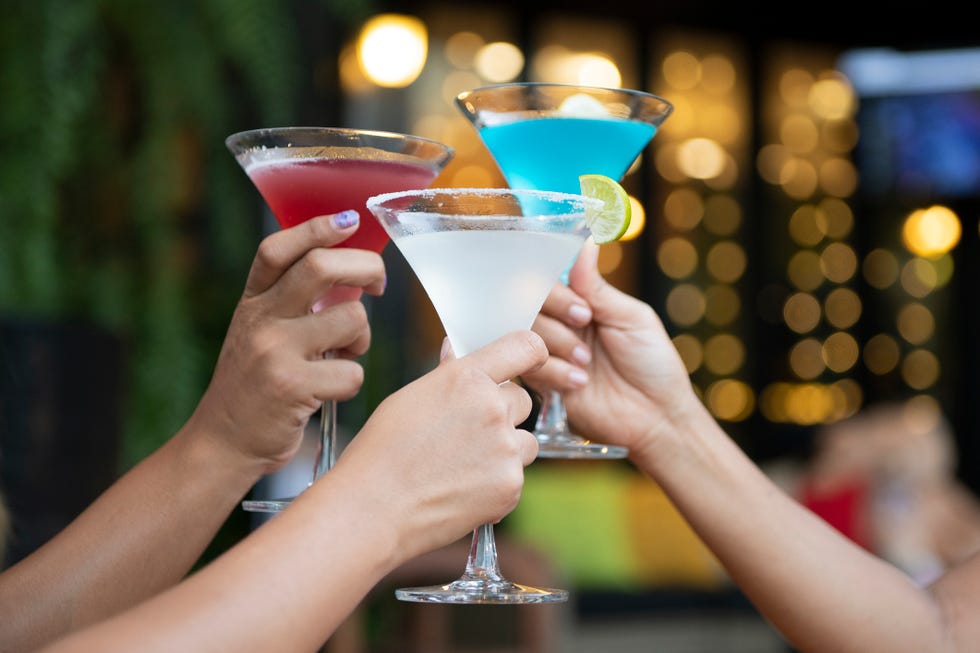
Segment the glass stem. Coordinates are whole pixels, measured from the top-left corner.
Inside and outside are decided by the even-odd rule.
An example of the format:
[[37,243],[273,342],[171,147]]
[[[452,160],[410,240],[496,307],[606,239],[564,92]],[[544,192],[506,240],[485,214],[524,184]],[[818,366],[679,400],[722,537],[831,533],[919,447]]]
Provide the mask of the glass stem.
[[535,435],[557,436],[567,433],[567,417],[561,394],[556,390],[550,390],[542,399],[535,428]]
[[321,409],[319,443],[314,464],[313,477],[314,481],[331,469],[335,461],[336,451],[336,427],[337,403],[334,399],[323,402]]
[[[334,466],[336,454],[337,408],[337,400],[327,400],[322,403],[321,407],[319,440],[317,452],[314,462],[313,482]],[[335,356],[331,350],[324,353],[324,359],[331,359]]]
[[503,581],[499,568],[493,528],[493,524],[485,524],[474,530],[465,571],[462,580],[478,580]]

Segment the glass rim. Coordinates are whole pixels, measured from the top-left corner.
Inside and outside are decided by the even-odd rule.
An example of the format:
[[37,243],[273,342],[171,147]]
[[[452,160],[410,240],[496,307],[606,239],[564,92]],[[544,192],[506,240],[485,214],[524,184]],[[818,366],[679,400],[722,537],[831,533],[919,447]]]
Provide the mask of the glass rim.
[[454,148],[434,139],[407,133],[382,130],[343,127],[301,126],[287,126],[283,127],[268,127],[249,129],[233,133],[225,138],[225,146],[233,152],[236,148],[247,149],[247,146],[240,145],[243,141],[264,136],[288,135],[292,133],[315,134],[329,134],[352,137],[363,136],[395,141],[404,141],[430,144],[442,149],[451,157],[455,152]]
[[[388,203],[405,198],[412,198],[429,199],[442,195],[465,197],[488,196],[492,197],[507,196],[536,198],[557,203],[581,203],[584,209],[589,207],[600,208],[604,205],[601,200],[580,194],[536,189],[520,189],[497,187],[468,187],[464,188],[450,187],[430,187],[421,189],[412,189],[379,194],[368,198],[365,203],[369,211],[374,207],[385,209]],[[478,217],[491,217],[484,215]]]
[[499,89],[544,88],[577,89],[614,93],[619,93],[634,97],[646,98],[657,101],[665,105],[666,109],[663,114],[669,115],[675,108],[673,103],[662,96],[646,91],[624,87],[611,87],[596,85],[555,82],[507,82],[484,85],[467,90],[457,94],[455,101],[460,104],[467,98],[480,93]]

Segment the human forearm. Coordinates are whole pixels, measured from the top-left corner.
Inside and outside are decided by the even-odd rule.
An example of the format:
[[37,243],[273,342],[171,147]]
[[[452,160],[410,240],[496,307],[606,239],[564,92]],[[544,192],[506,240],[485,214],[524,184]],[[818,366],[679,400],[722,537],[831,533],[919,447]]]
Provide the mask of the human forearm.
[[658,438],[656,450],[646,449],[634,461],[658,482],[753,603],[799,650],[809,652],[944,652],[943,624],[937,604],[903,574],[850,542],[774,485],[701,408],[682,411],[683,421],[657,429],[671,436]]
[[400,561],[394,502],[380,483],[377,490],[368,487],[354,474],[332,471],[294,500],[291,506],[201,571],[180,584],[126,613],[80,633],[51,648],[51,653],[97,650],[106,652],[195,650],[220,651],[265,650],[316,651],[371,588]]
[[12,650],[28,650],[85,625],[114,614],[177,582],[187,573],[246,490],[258,478],[259,468],[215,450],[205,433],[192,433],[186,428],[163,447],[124,475],[62,532],[30,556],[4,573],[0,581],[0,643]]

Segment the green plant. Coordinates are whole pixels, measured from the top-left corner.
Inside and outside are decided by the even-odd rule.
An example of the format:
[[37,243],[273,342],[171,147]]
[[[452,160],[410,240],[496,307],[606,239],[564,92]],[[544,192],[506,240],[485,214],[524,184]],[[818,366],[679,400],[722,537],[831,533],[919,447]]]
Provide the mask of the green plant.
[[[250,183],[224,147],[224,137],[240,128],[293,123],[301,95],[302,66],[295,4],[268,0],[169,0],[165,2],[134,2],[130,0],[8,0],[0,26],[0,305],[0,315],[95,323],[121,336],[129,351],[123,462],[127,466],[153,450],[186,419],[205,386],[232,309],[239,296],[261,229],[261,211]],[[334,3],[327,12],[356,13],[358,2]]]

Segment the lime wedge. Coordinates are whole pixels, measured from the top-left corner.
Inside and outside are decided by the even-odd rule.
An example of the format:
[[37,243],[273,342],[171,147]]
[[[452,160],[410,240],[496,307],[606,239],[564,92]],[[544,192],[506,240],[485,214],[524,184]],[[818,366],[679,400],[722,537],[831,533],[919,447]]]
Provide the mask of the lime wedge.
[[581,192],[584,196],[597,199],[602,202],[602,207],[596,211],[587,211],[586,220],[594,240],[598,245],[615,241],[622,237],[629,227],[631,214],[631,205],[628,195],[623,187],[613,179],[603,175],[593,174],[587,174],[579,177]]

